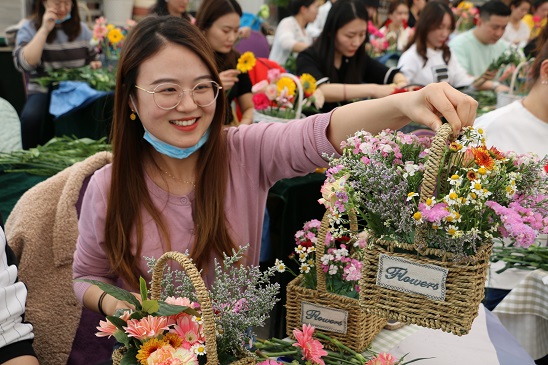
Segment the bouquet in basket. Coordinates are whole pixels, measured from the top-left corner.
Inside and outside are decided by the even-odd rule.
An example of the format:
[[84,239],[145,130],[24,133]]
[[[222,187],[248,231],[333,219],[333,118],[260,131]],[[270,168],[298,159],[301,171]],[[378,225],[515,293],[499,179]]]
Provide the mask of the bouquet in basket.
[[476,25],[479,14],[478,8],[476,8],[472,2],[468,1],[463,1],[458,4],[456,8],[452,8],[456,21],[456,28],[457,32],[461,33],[473,28]]
[[[322,189],[322,202],[331,212],[333,222],[340,220],[348,210],[352,209],[359,213],[361,227],[365,232],[361,238],[372,237],[410,244],[415,242],[414,233],[419,226],[425,229],[426,241],[422,244],[429,248],[440,249],[454,254],[456,260],[466,260],[470,255],[474,255],[480,246],[495,237],[513,239],[518,246],[529,247],[539,233],[548,233],[548,202],[546,189],[548,178],[544,168],[546,158],[542,161],[534,156],[502,152],[493,147],[485,146],[482,129],[464,128],[458,139],[443,146],[442,162],[435,172],[434,194],[420,190],[425,173],[425,163],[429,157],[431,140],[388,130],[375,135],[360,131],[342,143],[343,153],[340,158],[332,158],[325,183]],[[351,235],[351,232],[340,232],[341,235]]]
[[96,47],[98,53],[103,55],[107,59],[118,59],[119,57],[123,42],[130,28],[136,24],[133,20],[128,20],[126,27],[119,27],[108,23],[106,18],[100,17],[95,20],[95,23],[93,29],[93,36],[91,41],[91,45]]
[[[277,69],[269,69],[267,79],[256,83],[252,88],[254,109],[262,114],[278,118],[287,119],[293,119],[300,118],[299,111],[304,107],[320,109],[323,105],[324,99],[320,91],[316,89],[316,79],[311,75],[305,73],[298,78],[299,85],[297,85],[295,77],[291,77],[287,74],[283,74]],[[304,95],[299,95],[301,89]]]
[[[184,266],[185,271],[160,268],[164,274],[155,281],[158,262],[163,259],[147,258],[147,263],[153,272],[152,293],[158,292],[160,299],[149,299],[145,281],[141,279],[141,301],[137,300],[131,293],[113,286],[95,281],[90,281],[118,299],[124,300],[134,305],[136,311],[120,310],[113,316],[107,316],[106,321],[100,321],[97,336],[114,336],[124,347],[122,364],[138,363],[143,365],[164,364],[195,364],[202,363],[209,357],[208,350],[214,349],[220,364],[227,364],[244,359],[252,359],[256,356],[250,351],[254,334],[251,327],[263,326],[277,300],[279,284],[270,284],[270,277],[274,275],[275,267],[262,272],[256,267],[237,266],[247,247],[243,247],[229,256],[225,256],[222,264],[215,260],[215,281],[207,290],[193,264],[195,275]],[[208,323],[209,312],[215,323]],[[196,276],[201,284],[196,288]],[[214,347],[207,341],[213,341]],[[186,256],[175,252],[175,255]],[[199,291],[200,286],[204,289]]]
[[[332,293],[346,296],[352,298],[357,298],[359,293],[358,286],[358,282],[361,277],[362,262],[351,254],[354,243],[350,242],[348,236],[342,236],[335,240],[329,231],[326,235],[324,255],[321,258],[321,268],[325,275],[327,290]],[[295,253],[290,256],[299,266],[299,271],[303,278],[302,286],[311,289],[316,289],[317,282],[315,263],[315,245],[318,244],[318,235],[321,224],[319,220],[314,219],[305,223],[302,230],[299,230],[295,235]],[[281,261],[277,259],[275,265],[281,273],[286,270],[296,276],[298,276]]]

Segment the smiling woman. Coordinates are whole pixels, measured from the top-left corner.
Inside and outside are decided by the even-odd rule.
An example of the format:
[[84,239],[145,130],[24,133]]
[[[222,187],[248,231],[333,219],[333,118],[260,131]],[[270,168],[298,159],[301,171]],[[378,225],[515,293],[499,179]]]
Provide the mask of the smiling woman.
[[[247,255],[242,260],[244,265],[258,265],[259,261],[263,213],[269,189],[277,180],[304,175],[327,163],[322,156],[337,154],[340,142],[360,128],[377,132],[386,128],[398,129],[410,120],[435,128],[441,124],[438,114],[442,106],[444,115],[456,130],[473,122],[476,102],[447,85],[434,85],[413,93],[401,94],[378,100],[355,103],[328,113],[286,123],[258,123],[237,128],[224,128],[226,101],[225,92],[215,93],[221,80],[217,72],[213,53],[202,33],[188,21],[173,16],[144,18],[130,33],[123,48],[117,75],[115,108],[112,129],[113,162],[97,171],[91,178],[83,199],[78,229],[79,234],[73,265],[74,277],[99,280],[113,284],[119,282],[124,288],[136,291],[140,275],[148,281],[150,277],[144,256],[157,258],[167,251],[189,252],[196,266],[202,270],[205,283],[212,283],[215,274],[212,262],[238,246],[250,245]],[[76,280],[74,284],[75,293],[87,308],[110,315],[120,308],[128,308],[128,304],[104,293],[98,286]],[[364,121],[364,113],[371,117]]]

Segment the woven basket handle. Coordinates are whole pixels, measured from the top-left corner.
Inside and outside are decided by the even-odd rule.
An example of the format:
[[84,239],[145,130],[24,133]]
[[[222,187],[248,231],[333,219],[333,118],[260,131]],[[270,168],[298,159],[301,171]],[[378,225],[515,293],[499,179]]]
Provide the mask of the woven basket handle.
[[[325,249],[326,236],[328,231],[329,225],[329,209],[324,214],[322,219],[317,241],[315,245],[315,255],[316,281],[316,285],[317,291],[321,294],[327,293],[325,273],[323,271],[321,267],[321,257],[324,255]],[[357,218],[355,212],[349,211],[348,213],[350,221],[350,228],[352,232],[358,232]]]
[[515,87],[515,85],[519,72],[521,69],[522,68],[529,64],[530,60],[528,60],[520,62],[514,71],[512,75],[511,81],[509,89],[510,89],[508,93],[509,95],[513,95]]
[[295,105],[297,106],[296,110],[295,119],[297,119],[301,118],[302,107],[303,95],[303,91],[301,83],[299,79],[299,78],[292,74],[288,73],[281,73],[279,77],[288,77],[292,79],[295,83],[298,90],[297,104]]
[[[432,142],[424,170],[424,174],[421,186],[419,202],[421,203],[425,203],[427,199],[433,196],[436,188],[438,176],[438,172],[444,153],[447,142],[455,139],[452,136],[453,131],[451,126],[447,123],[444,123],[436,132]],[[425,226],[417,228],[415,235],[415,248],[420,252],[425,245],[425,239],[426,231]]]
[[151,288],[151,298],[159,301],[161,293],[161,281],[164,269],[168,260],[175,260],[181,265],[190,279],[196,291],[197,297],[201,306],[207,358],[207,365],[215,365],[219,364],[216,343],[216,338],[215,321],[210,298],[204,282],[200,274],[195,266],[189,258],[184,254],[175,251],[171,251],[163,254],[157,261],[153,270]]

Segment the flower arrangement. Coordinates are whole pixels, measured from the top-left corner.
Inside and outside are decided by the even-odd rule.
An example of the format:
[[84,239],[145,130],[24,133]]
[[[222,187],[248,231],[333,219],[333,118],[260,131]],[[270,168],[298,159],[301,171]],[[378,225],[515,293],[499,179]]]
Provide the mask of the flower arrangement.
[[152,364],[167,364],[168,358],[174,364],[198,364],[198,356],[205,354],[204,340],[202,332],[202,322],[198,304],[190,302],[187,298],[168,297],[165,301],[149,300],[145,279],[140,278],[140,300],[131,293],[112,285],[97,281],[88,280],[117,299],[126,301],[134,306],[136,310],[118,310],[114,316],[107,316],[105,321],[100,321],[96,337],[109,337],[114,336],[118,342],[122,343],[126,349],[122,358],[129,363],[134,363],[136,359],[139,364],[145,365]]
[[[125,346],[122,363],[149,365],[183,364],[196,365],[206,360],[205,314],[202,318],[202,306],[198,301],[191,279],[185,272],[168,267],[161,279],[160,285],[161,289],[160,300],[149,300],[145,279],[140,279],[140,301],[131,293],[112,285],[97,281],[84,280],[96,285],[109,294],[134,306],[135,310],[118,310],[114,316],[107,316],[105,321],[100,321],[98,337],[113,336]],[[263,326],[277,300],[276,296],[279,291],[279,283],[271,284],[269,278],[275,273],[275,267],[262,272],[256,267],[237,266],[247,247],[235,251],[231,257],[225,255],[222,265],[215,260],[215,281],[208,291],[212,306],[215,324],[217,354],[221,364],[228,364],[235,360],[254,356],[250,350],[254,335],[251,329],[254,326]],[[153,258],[146,258],[148,266],[153,270],[157,261]]]
[[[269,268],[262,272],[259,267],[238,265],[248,247],[246,246],[234,251],[232,256],[225,255],[222,264],[215,260],[215,280],[208,290],[215,318],[217,337],[216,343],[219,360],[224,364],[232,362],[233,360],[251,356],[250,345],[255,336],[251,328],[264,326],[265,322],[278,299],[279,283],[270,284],[270,278],[277,272],[275,267]],[[161,298],[179,297],[188,298],[193,303],[197,301],[193,285],[185,272],[178,270],[173,270],[168,267],[161,281]],[[146,258],[148,266],[153,269],[157,261],[152,258]]]
[[[314,333],[315,329],[312,325],[303,324],[302,329],[294,329],[293,332],[296,342],[278,339],[260,340],[256,343],[256,353],[263,361],[256,365],[282,365],[285,363],[308,365],[316,364],[321,365],[337,365],[344,364],[367,365],[403,365],[422,360],[422,358],[404,362],[405,355],[400,360],[388,353],[376,353],[368,350],[365,355],[357,352],[349,348],[339,341],[321,332]],[[321,342],[314,337],[320,338],[331,343],[339,351],[333,351],[325,350]],[[284,361],[273,360],[273,357]]]
[[[358,282],[361,277],[361,271],[362,263],[350,254],[352,243],[349,242],[349,238],[345,236],[335,239],[330,232],[326,232],[325,253],[321,258],[322,266],[321,268],[326,275],[326,287],[329,292],[354,298],[358,298]],[[299,230],[295,235],[295,243],[296,241],[295,253],[289,257],[296,261],[299,266],[299,270],[304,279],[302,285],[307,288],[316,289],[315,250],[315,246],[318,242],[318,235],[321,222],[315,219],[304,223],[303,230]],[[283,262],[277,259],[275,265],[281,273],[286,270],[296,276],[298,275],[285,266]]]
[[104,55],[105,59],[118,59],[119,57],[123,42],[130,28],[137,24],[132,20],[128,20],[126,27],[118,27],[108,23],[106,18],[100,17],[95,20],[93,31],[93,36],[91,41],[91,45],[96,47],[98,53]]
[[[431,139],[386,130],[376,135],[361,131],[342,143],[343,153],[340,158],[331,158],[320,202],[330,210],[333,222],[339,221],[350,208],[359,213],[359,224],[365,232],[357,239],[364,240],[370,237],[409,244],[414,244],[414,233],[418,227],[425,229],[427,247],[438,249],[454,254],[455,260],[465,260],[476,252],[483,243],[494,238],[508,238],[514,240],[516,246],[529,247],[539,233],[548,233],[548,201],[546,191],[548,176],[543,168],[546,164],[546,158],[541,161],[534,156],[502,152],[493,147],[486,147],[482,129],[463,128],[458,139],[444,147],[442,159],[443,163],[436,172],[437,180],[434,195],[424,196],[423,203],[419,202],[423,177]],[[339,231],[339,235],[343,234],[352,236],[352,232]]]
[[[299,99],[297,83],[290,77],[281,73],[278,69],[269,69],[267,76],[267,80],[263,80],[252,86],[254,109],[263,114],[284,119],[293,119],[301,117],[297,115]],[[311,75],[305,73],[300,76],[299,81],[303,91],[304,100],[301,101],[301,107],[313,107],[319,109],[323,106],[323,94],[318,90],[315,78]]]
[[458,4],[456,8],[452,8],[456,21],[456,31],[460,33],[471,29],[476,25],[478,16],[479,16],[479,11],[477,7],[475,7],[473,3],[469,1],[463,1]]

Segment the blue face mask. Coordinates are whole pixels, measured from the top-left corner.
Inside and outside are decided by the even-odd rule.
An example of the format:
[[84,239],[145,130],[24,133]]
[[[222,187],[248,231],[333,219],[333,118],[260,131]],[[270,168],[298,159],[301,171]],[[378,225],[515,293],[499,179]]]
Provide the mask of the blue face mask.
[[182,148],[176,147],[160,140],[154,136],[145,128],[145,132],[143,138],[147,141],[160,153],[170,157],[180,159],[184,159],[188,157],[193,153],[203,146],[208,139],[209,135],[209,128],[200,139],[194,146],[186,148]]
[[71,19],[71,13],[68,13],[66,17],[65,15],[65,18],[61,19],[57,19],[55,22],[56,24],[60,24]]

